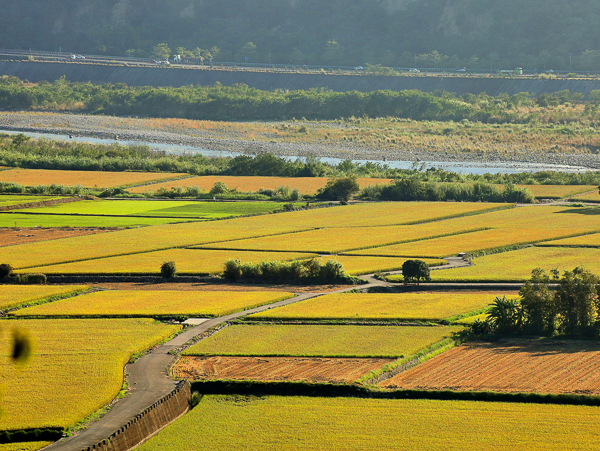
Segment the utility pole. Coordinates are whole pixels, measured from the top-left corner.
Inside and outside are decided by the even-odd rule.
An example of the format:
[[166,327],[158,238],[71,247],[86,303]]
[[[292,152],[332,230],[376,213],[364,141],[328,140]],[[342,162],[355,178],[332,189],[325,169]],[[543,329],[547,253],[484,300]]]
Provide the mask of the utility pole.
[[573,54],[569,53],[569,71],[571,71],[572,63],[572,55]]

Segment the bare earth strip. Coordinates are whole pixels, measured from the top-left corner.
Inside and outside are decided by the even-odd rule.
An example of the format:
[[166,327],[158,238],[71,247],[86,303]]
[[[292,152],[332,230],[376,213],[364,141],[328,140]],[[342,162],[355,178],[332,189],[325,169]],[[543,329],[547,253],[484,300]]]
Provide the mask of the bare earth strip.
[[105,228],[72,228],[68,227],[62,228],[14,228],[0,228],[0,246],[10,246],[36,242],[52,240],[87,235],[102,233],[117,229]]
[[172,371],[174,376],[179,379],[188,378],[188,380],[214,380],[223,379],[273,381],[301,381],[339,383],[350,383],[369,372],[380,368],[386,364],[391,363],[394,359],[330,358],[248,357],[224,357],[220,356],[208,357],[183,356]]
[[586,341],[512,340],[492,343],[473,343],[454,348],[408,371],[399,374],[378,384],[386,388],[468,391],[487,391],[513,393],[582,394],[591,395],[600,395],[600,344]]

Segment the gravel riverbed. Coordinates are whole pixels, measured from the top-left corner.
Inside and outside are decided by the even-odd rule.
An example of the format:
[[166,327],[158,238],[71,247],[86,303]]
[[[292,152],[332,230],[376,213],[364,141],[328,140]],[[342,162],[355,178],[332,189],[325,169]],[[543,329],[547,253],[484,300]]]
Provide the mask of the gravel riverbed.
[[438,150],[434,148],[414,148],[406,146],[390,147],[365,146],[357,143],[321,140],[317,142],[301,143],[275,141],[264,135],[252,140],[230,128],[221,129],[213,127],[207,130],[177,126],[156,128],[154,120],[139,118],[127,118],[58,113],[2,112],[0,116],[0,130],[73,135],[115,140],[183,146],[216,151],[234,152],[251,155],[266,152],[281,156],[313,156],[360,160],[399,161],[458,162],[477,163],[484,167],[494,163],[503,163],[517,169],[524,163],[577,166],[593,169],[600,169],[600,154],[567,154],[551,152],[528,151],[522,147],[511,151],[493,149],[480,153]]

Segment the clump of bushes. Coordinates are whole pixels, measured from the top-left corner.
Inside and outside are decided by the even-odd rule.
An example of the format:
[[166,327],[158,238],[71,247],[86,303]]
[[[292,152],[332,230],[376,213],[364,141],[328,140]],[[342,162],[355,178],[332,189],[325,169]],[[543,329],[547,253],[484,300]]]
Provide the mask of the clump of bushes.
[[529,203],[533,203],[535,198],[529,189],[516,186],[512,184],[507,184],[503,187],[491,183],[477,182],[472,184],[464,183],[448,183],[431,181],[427,182],[412,178],[404,178],[387,185],[369,186],[362,191],[360,197],[364,199],[391,201],[455,201]]
[[47,278],[45,274],[37,273],[30,274],[17,274],[13,275],[10,279],[12,283],[19,284],[46,284]]
[[0,280],[10,277],[13,271],[13,267],[9,264],[3,263],[5,264],[0,264]]
[[360,284],[361,280],[347,274],[341,263],[331,259],[325,262],[321,259],[295,260],[289,262],[273,261],[268,260],[255,263],[244,263],[236,259],[229,259],[225,262],[223,276],[226,280],[235,281],[261,282],[308,283]]

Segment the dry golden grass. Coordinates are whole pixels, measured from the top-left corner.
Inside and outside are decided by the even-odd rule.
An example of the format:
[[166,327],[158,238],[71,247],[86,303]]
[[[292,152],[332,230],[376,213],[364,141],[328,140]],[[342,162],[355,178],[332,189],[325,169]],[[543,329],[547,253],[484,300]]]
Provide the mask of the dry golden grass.
[[76,285],[70,286],[66,286],[12,285],[0,285],[0,309],[4,309],[18,305],[51,297],[62,296],[88,289],[88,286],[80,286]]
[[214,274],[221,273],[226,260],[232,258],[248,262],[302,259],[316,256],[316,254],[283,252],[241,251],[219,250],[181,249],[168,249],[168,250],[120,256],[33,268],[22,272],[40,272],[48,274],[160,274],[160,267],[164,261],[174,261],[178,274]]
[[143,351],[179,330],[180,326],[160,324],[150,319],[117,319],[105,320],[91,319],[13,320],[0,320],[0,327],[5,335],[9,330],[17,329],[29,334],[33,343],[33,356],[25,367],[16,366],[10,362],[9,340],[0,340],[0,385],[2,389],[2,402],[3,414],[0,420],[0,430],[45,427],[69,427],[93,413],[111,401],[121,388],[123,380],[123,367],[132,354]]
[[460,234],[444,237],[407,243],[355,251],[352,253],[359,255],[370,255],[416,257],[442,257],[454,255],[463,252],[471,252],[492,249],[512,245],[533,243],[554,237],[569,236],[579,233],[586,233],[587,229],[563,228],[525,228],[521,227],[511,228],[506,227],[499,229],[493,229]]
[[[314,195],[318,190],[326,185],[328,178],[322,177],[286,177],[220,176],[200,176],[176,181],[166,182],[142,186],[130,189],[129,192],[138,193],[155,192],[162,188],[169,190],[178,187],[183,188],[196,186],[205,191],[210,191],[213,186],[216,182],[224,182],[229,189],[236,189],[241,192],[256,192],[260,189],[276,189],[283,186],[287,186],[292,190],[297,187],[302,195]],[[370,178],[358,178],[357,180],[361,188],[371,185],[384,184],[390,183],[392,179]]]
[[58,185],[73,186],[80,185],[87,188],[105,188],[144,183],[188,175],[181,173],[154,173],[132,172],[69,171],[61,170],[29,169],[11,169],[4,171],[0,171],[0,182],[15,183],[27,186],[56,184]]
[[45,447],[51,444],[53,442],[19,442],[21,443],[4,444],[0,444],[0,451],[36,451]]
[[497,292],[483,292],[429,292],[385,294],[381,293],[336,293],[310,299],[304,301],[251,315],[251,319],[297,320],[301,319],[314,320],[320,319],[341,320],[412,320],[437,321],[480,309],[492,303],[496,296],[516,297],[516,292],[501,293]]
[[117,316],[140,317],[180,316],[195,317],[214,317],[226,315],[234,312],[272,303],[293,297],[293,293],[269,292],[233,292],[149,291],[101,291],[82,296],[23,309],[12,314],[16,316],[67,316],[84,317],[88,316],[103,317]]

